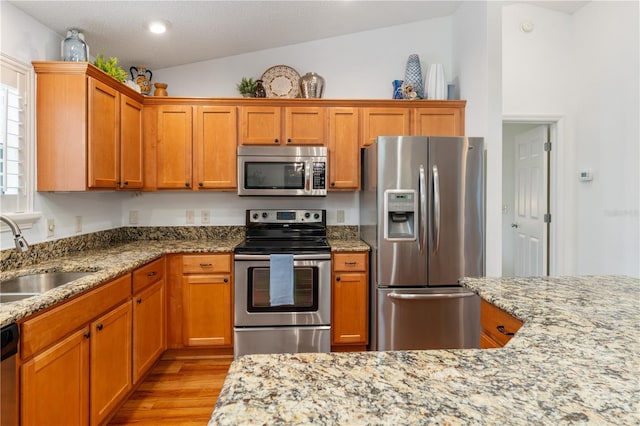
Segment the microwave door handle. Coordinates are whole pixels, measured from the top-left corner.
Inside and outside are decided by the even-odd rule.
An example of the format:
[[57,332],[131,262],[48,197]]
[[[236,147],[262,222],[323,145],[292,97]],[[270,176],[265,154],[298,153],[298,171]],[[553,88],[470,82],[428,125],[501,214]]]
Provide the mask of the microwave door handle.
[[309,193],[311,190],[310,184],[311,178],[312,163],[308,161],[306,162],[305,171],[305,192]]

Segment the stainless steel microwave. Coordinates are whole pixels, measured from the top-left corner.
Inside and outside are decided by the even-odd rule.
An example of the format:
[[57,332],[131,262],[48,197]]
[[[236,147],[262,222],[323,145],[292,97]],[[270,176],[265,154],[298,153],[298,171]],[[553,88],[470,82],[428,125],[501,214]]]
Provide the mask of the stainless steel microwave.
[[327,148],[322,146],[296,146],[274,147],[240,146],[237,151],[238,194],[242,196],[326,196],[327,174]]

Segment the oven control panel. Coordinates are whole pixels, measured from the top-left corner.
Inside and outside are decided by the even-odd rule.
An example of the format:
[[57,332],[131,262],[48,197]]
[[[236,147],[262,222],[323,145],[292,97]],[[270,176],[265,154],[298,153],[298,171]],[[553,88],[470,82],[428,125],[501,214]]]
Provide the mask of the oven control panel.
[[326,219],[326,211],[321,209],[313,210],[297,210],[293,209],[289,210],[266,210],[247,210],[247,224],[252,223],[271,223],[276,224],[299,223],[324,223]]

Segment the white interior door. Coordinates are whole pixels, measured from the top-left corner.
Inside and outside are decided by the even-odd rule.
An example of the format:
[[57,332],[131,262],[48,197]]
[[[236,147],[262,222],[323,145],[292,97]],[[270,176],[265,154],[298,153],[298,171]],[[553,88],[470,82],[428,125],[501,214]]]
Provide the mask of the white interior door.
[[514,271],[516,276],[541,276],[546,275],[546,237],[544,216],[547,211],[547,160],[544,145],[547,141],[548,129],[547,125],[541,125],[515,136],[515,200],[513,221],[511,227],[515,239],[514,246],[515,253],[514,260],[515,266]]

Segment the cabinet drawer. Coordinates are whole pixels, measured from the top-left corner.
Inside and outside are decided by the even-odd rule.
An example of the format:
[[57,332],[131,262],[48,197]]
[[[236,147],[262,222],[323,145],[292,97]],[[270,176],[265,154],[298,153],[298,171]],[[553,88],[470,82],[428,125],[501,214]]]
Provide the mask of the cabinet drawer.
[[333,271],[366,271],[367,267],[367,253],[363,252],[358,252],[356,253],[342,253],[334,254]]
[[130,296],[131,292],[131,274],[127,274],[74,299],[48,311],[31,319],[27,319],[21,326],[21,358],[25,359],[62,338],[106,311]]
[[164,256],[137,269],[133,273],[132,293],[136,293],[151,284],[160,280],[164,277],[165,269],[165,263]]
[[214,255],[183,255],[183,273],[187,274],[194,273],[231,273],[231,256],[228,254],[218,254]]
[[482,298],[481,303],[481,322],[482,328],[489,338],[502,345],[503,346],[508,342],[522,325],[523,323],[506,312],[486,301]]

